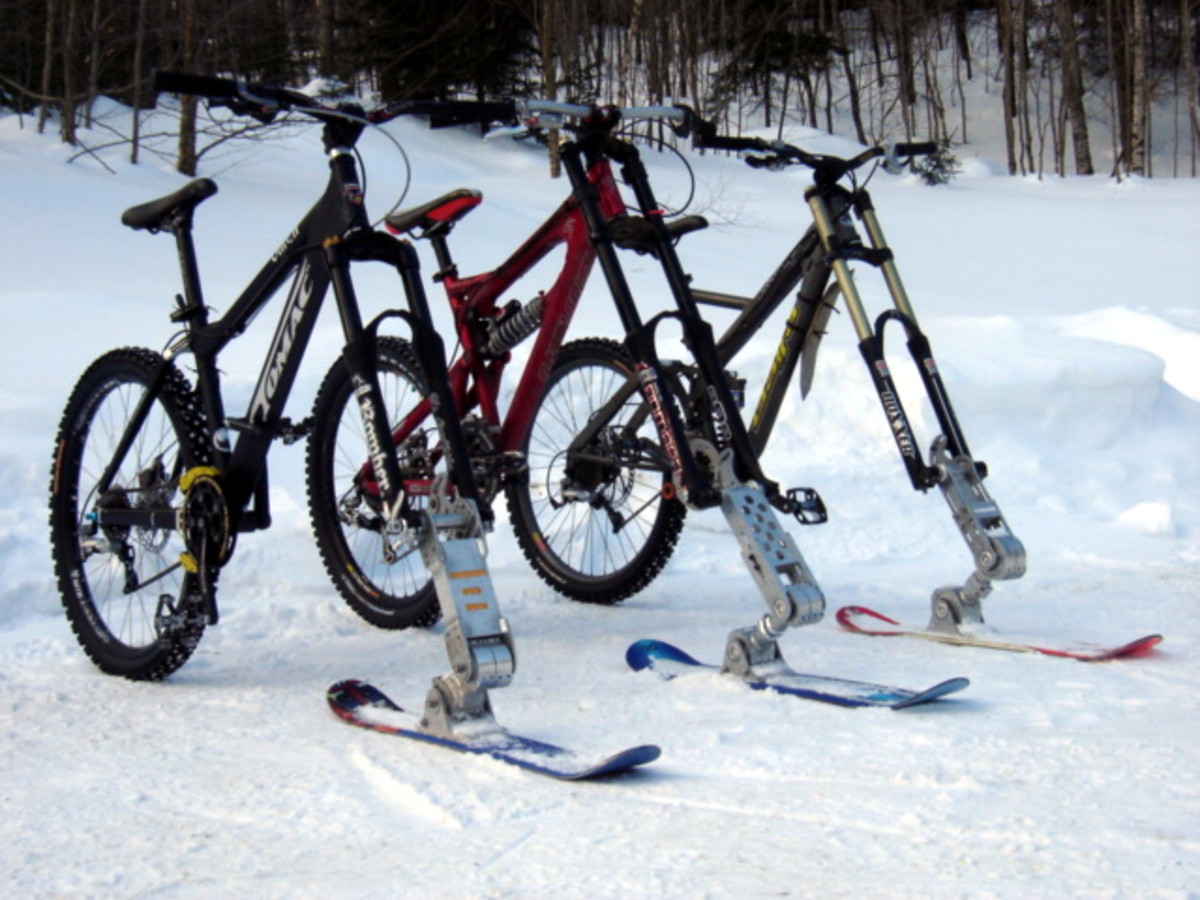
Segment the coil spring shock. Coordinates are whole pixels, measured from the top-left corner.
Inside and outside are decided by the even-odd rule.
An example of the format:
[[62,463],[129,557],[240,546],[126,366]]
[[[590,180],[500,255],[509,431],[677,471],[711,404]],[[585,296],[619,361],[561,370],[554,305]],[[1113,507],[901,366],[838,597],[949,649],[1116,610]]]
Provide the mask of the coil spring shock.
[[510,301],[503,316],[492,324],[484,350],[487,355],[499,356],[509,351],[536,330],[540,323],[544,304],[544,294],[540,293],[523,306],[516,300]]

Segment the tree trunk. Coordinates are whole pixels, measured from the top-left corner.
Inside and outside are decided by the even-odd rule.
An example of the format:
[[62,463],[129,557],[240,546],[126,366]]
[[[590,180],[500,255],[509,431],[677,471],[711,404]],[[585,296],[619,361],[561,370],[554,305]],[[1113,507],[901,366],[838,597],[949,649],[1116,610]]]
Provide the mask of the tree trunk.
[[968,30],[966,0],[957,0],[953,9],[953,22],[955,41],[959,57],[965,65],[967,81],[972,79],[972,66],[971,51]]
[[[182,174],[193,177],[196,173],[198,157],[196,143],[197,98],[191,95],[183,95],[180,102],[180,122],[177,169]],[[197,52],[197,0],[180,0],[180,35],[181,69],[186,72],[195,72]]]
[[861,96],[846,30],[839,10],[835,9],[832,15],[832,23],[837,44],[836,51],[841,58],[846,82],[851,114],[855,129],[857,140],[864,145],[868,143],[861,112]]
[[1081,175],[1094,175],[1094,168],[1091,157],[1087,115],[1085,108],[1078,41],[1072,0],[1055,0],[1056,23],[1059,32],[1063,88],[1063,103],[1070,126],[1075,163],[1075,173]]
[[[539,15],[539,41],[543,96],[550,100],[557,99],[557,77],[555,61],[555,40],[557,36],[556,15],[559,0],[541,0]],[[561,177],[561,161],[559,153],[559,133],[557,129],[549,129],[548,158],[551,178]]]
[[1146,175],[1148,170],[1147,159],[1147,142],[1150,123],[1150,90],[1148,73],[1147,12],[1145,0],[1132,0],[1130,22],[1126,32],[1129,45],[1130,83],[1130,114],[1129,153],[1130,171],[1135,174]]
[[93,0],[90,30],[89,65],[88,80],[85,103],[85,123],[89,128],[92,124],[92,106],[99,93],[99,79],[101,48],[101,0]]
[[53,68],[58,45],[55,39],[59,5],[58,0],[46,0],[46,17],[44,35],[44,55],[40,89],[41,99],[37,122],[38,133],[43,133],[49,113],[49,108],[52,85]]
[[1188,120],[1190,125],[1191,161],[1191,177],[1197,177],[1197,152],[1200,147],[1200,110],[1198,110],[1198,93],[1200,93],[1200,80],[1197,75],[1196,57],[1194,47],[1195,37],[1193,23],[1193,17],[1195,13],[1195,0],[1181,0],[1181,24],[1185,77],[1188,100]]
[[1033,130],[1030,120],[1029,99],[1030,95],[1029,76],[1031,65],[1029,53],[1029,12],[1027,0],[1014,0],[1016,7],[1016,13],[1014,17],[1014,40],[1019,51],[1017,55],[1018,71],[1016,105],[1021,143],[1020,147],[1022,171],[1031,173],[1037,170],[1034,159],[1033,148]]
[[62,140],[72,146],[76,144],[76,114],[77,100],[75,80],[79,22],[78,0],[67,0],[64,12],[64,21],[62,67],[63,77],[60,131]]
[[1110,61],[1111,83],[1110,87],[1113,149],[1113,175],[1117,177],[1129,172],[1130,154],[1130,111],[1127,50],[1127,41],[1118,38],[1118,4],[1124,0],[1106,0],[1106,28]]
[[316,7],[317,51],[319,74],[324,76],[331,77],[337,74],[337,58],[335,42],[335,23],[336,19],[335,0],[316,0]]
[[138,162],[140,143],[140,121],[141,109],[144,101],[143,92],[144,50],[146,26],[147,0],[139,0],[136,23],[133,71],[133,100],[130,162],[135,166]]
[[1013,20],[1012,0],[998,0],[999,41],[1003,73],[1003,110],[1008,168],[1010,174],[1016,174],[1018,170],[1017,157],[1017,140],[1015,132],[1016,105],[1014,29]]
[[904,121],[906,138],[912,139],[916,130],[916,115],[917,93],[912,28],[909,18],[908,0],[892,0],[894,37],[896,42],[896,53],[902,116]]

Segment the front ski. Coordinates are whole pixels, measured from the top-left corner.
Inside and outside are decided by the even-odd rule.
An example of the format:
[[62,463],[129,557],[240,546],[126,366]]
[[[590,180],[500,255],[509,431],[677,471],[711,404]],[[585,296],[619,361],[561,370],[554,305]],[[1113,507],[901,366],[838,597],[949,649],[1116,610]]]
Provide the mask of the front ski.
[[[965,677],[953,678],[920,691],[839,678],[799,673],[786,668],[767,677],[745,682],[749,687],[849,707],[880,707],[900,709],[923,704],[963,689],[970,683]],[[627,664],[636,671],[651,669],[667,680],[697,669],[720,672],[720,667],[700,662],[679,648],[659,640],[641,640],[630,646],[626,655]]]
[[466,753],[484,755],[538,774],[561,780],[583,780],[621,773],[657,759],[662,751],[653,745],[636,746],[600,760],[588,759],[562,747],[515,735],[497,726],[475,736],[465,735],[460,739],[450,739],[423,732],[419,726],[419,716],[402,709],[374,685],[354,680],[344,680],[330,687],[327,694],[328,703],[335,714],[348,723],[366,729],[416,740]]
[[[1015,652],[1034,653],[1091,662],[1109,660],[1146,654],[1163,640],[1161,635],[1151,634],[1119,646],[1102,647],[1084,646],[1059,648],[1012,641],[999,640],[981,636],[961,635],[906,629],[899,622],[868,608],[860,606],[848,606],[836,611],[836,621],[845,629],[851,632],[870,636],[911,637],[949,644]],[[872,620],[872,627],[861,623],[866,619]]]

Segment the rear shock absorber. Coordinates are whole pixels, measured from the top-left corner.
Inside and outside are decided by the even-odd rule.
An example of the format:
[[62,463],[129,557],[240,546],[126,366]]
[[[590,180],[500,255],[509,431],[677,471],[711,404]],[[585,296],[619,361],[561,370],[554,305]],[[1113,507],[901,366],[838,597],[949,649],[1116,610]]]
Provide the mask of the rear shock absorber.
[[492,323],[484,349],[485,353],[490,356],[499,356],[509,351],[532,333],[540,324],[544,301],[544,294],[540,293],[523,306],[516,300],[511,301],[507,306],[503,315]]

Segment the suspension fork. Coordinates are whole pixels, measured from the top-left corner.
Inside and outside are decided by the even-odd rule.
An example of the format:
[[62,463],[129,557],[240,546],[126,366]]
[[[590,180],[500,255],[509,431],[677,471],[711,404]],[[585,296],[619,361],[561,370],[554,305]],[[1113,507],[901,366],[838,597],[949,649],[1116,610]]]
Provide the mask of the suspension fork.
[[[981,602],[990,593],[992,580],[1020,578],[1025,573],[1026,553],[982,483],[987,473],[986,465],[972,458],[932,354],[930,343],[920,328],[870,200],[864,190],[852,195],[840,186],[814,186],[806,195],[818,232],[853,321],[864,357],[914,489],[925,491],[937,485],[949,505],[954,520],[974,558],[975,569],[962,587],[941,587],[933,593],[930,630],[954,634],[983,621]],[[914,361],[942,431],[932,446],[929,463],[923,459],[884,357],[884,328],[890,321],[900,322],[906,333],[908,350]],[[895,307],[883,312],[872,327],[850,271],[849,262],[856,259],[881,269]],[[851,203],[863,222],[872,246],[863,247],[849,219]]]
[[[626,335],[625,342],[637,365],[640,388],[658,425],[663,443],[681,487],[686,491],[688,503],[703,508],[713,506],[720,502],[720,494],[714,487],[711,477],[702,470],[686,442],[684,426],[675,404],[668,394],[662,364],[657,355],[653,337],[654,323],[643,324],[622,269],[604,216],[601,212],[596,188],[588,179],[583,159],[585,150],[576,142],[563,146],[562,161],[570,179],[573,191],[586,224]],[[605,134],[587,136],[582,140],[605,142],[592,153],[622,152],[626,146]]]
[[386,311],[363,328],[348,275],[347,250],[330,247],[335,288],[348,340],[344,355],[354,377],[368,432],[369,448],[389,514],[394,516],[403,500],[399,468],[375,369],[376,328],[388,316],[401,317],[412,328],[414,348],[429,391],[430,406],[443,441],[448,471],[458,494],[434,488],[420,517],[418,537],[422,560],[431,575],[446,623],[445,644],[453,671],[435,679],[426,699],[421,729],[438,737],[454,738],[461,728],[470,727],[475,734],[500,728],[495,723],[488,690],[509,685],[516,668],[515,650],[507,622],[501,615],[485,559],[482,522],[491,522],[491,508],[484,514],[448,378],[444,344],[433,327],[415,250],[407,243],[373,230],[352,236],[350,251],[355,259],[373,259],[393,264],[402,279],[410,309]]
[[624,157],[621,161],[623,177],[632,188],[640,208],[653,229],[658,257],[677,305],[685,341],[693,356],[705,383],[713,393],[717,409],[727,430],[736,474],[743,480],[752,480],[761,484],[772,502],[782,499],[777,485],[765,476],[726,377],[724,366],[711,325],[702,316],[690,287],[690,278],[684,271],[664,222],[661,210],[636,147],[623,145]]
[[[870,212],[875,243],[872,248],[864,247],[850,219],[852,196],[842,186],[815,186],[805,194],[827,259],[836,279],[859,340],[859,351],[864,358],[913,488],[924,491],[938,483],[937,470],[925,464],[884,355],[883,326],[890,318],[898,318],[905,323],[910,339],[910,351],[914,348],[913,337],[920,332],[895,266],[864,192],[860,192],[861,208]],[[855,259],[885,270],[885,278],[896,309],[879,317],[877,328],[872,326],[849,265]]]
[[[429,403],[443,441],[448,471],[460,497],[479,506],[481,516],[489,523],[492,519],[491,509],[481,507],[479,495],[448,378],[444,342],[431,324],[431,315],[419,274],[419,262],[411,245],[376,231],[356,233],[344,242],[331,244],[325,248],[347,344],[343,352],[362,409],[371,460],[389,516],[398,513],[397,505],[403,498],[403,483],[378,379],[376,336],[377,325],[388,315],[404,318],[412,330],[414,350],[429,393]],[[368,327],[363,325],[349,272],[349,260],[378,260],[392,265],[399,274],[410,306],[409,312],[393,311],[378,316]]]

